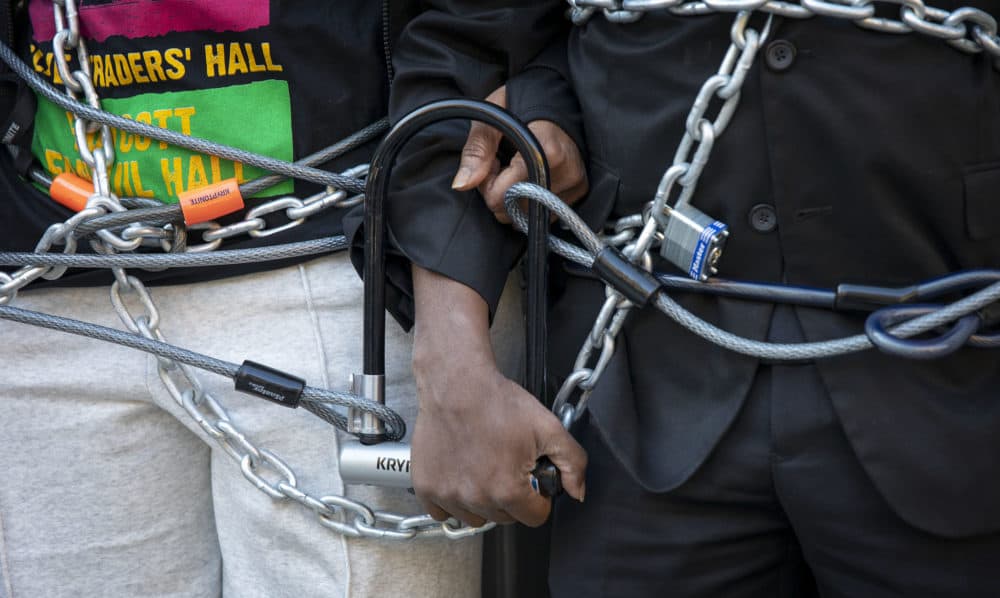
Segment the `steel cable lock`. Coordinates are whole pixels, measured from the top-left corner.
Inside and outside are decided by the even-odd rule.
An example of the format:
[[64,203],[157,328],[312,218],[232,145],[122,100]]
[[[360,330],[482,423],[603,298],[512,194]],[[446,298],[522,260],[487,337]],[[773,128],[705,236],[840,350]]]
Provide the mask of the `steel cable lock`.
[[[541,146],[527,127],[503,109],[488,103],[462,99],[433,102],[408,114],[386,136],[371,161],[367,181],[364,228],[366,239],[364,269],[364,373],[352,376],[352,391],[366,399],[384,404],[385,264],[385,225],[384,208],[393,164],[407,142],[426,127],[442,121],[456,119],[479,121],[500,130],[525,160],[530,180],[541,189],[548,185],[548,169]],[[339,459],[341,475],[345,483],[412,487],[410,465],[410,447],[407,443],[387,441],[382,422],[359,410],[349,410],[348,431],[357,436],[358,440],[341,443]],[[526,389],[544,402],[546,349],[547,240],[548,210],[538,202],[530,204],[527,256],[528,286],[526,325]],[[548,496],[560,491],[558,470],[544,457],[533,472],[534,478]]]

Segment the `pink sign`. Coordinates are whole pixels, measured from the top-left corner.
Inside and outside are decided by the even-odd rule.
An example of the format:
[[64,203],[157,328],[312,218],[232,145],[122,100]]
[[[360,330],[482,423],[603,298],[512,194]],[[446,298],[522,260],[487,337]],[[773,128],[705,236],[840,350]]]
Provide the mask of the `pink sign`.
[[[155,37],[174,32],[203,31],[223,32],[230,31],[245,31],[269,25],[269,0],[112,0],[97,4],[88,4],[85,0],[79,8],[81,31],[86,39],[101,42],[112,36],[118,35],[133,38]],[[29,10],[36,41],[50,41],[55,33],[52,0],[30,0]]]

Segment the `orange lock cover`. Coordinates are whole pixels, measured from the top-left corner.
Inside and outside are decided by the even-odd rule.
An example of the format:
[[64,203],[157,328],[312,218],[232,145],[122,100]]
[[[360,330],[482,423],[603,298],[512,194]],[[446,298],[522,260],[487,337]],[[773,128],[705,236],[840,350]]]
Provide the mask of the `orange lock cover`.
[[244,202],[236,179],[232,178],[207,186],[185,192],[179,194],[179,203],[183,213],[185,222],[189,226],[211,220],[235,212],[244,208]]
[[50,196],[57,202],[75,212],[79,212],[85,208],[89,198],[94,192],[93,183],[88,180],[71,173],[61,173],[54,178],[49,189]]

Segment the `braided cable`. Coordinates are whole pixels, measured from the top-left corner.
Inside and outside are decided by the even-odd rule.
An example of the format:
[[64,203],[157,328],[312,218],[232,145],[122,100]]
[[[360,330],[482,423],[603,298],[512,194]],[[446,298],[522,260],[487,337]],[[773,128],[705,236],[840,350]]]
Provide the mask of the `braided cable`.
[[[354,150],[383,135],[389,128],[389,118],[382,118],[358,131],[346,138],[326,148],[293,163],[302,166],[316,166],[340,157]],[[269,175],[252,180],[240,186],[240,192],[247,197],[278,184],[287,177],[280,175]]]
[[206,267],[252,263],[263,261],[271,261],[336,252],[347,249],[349,244],[343,235],[307,241],[237,250],[222,250],[204,253],[135,254],[48,254],[0,252],[0,264],[15,266],[33,266],[91,268],[139,268]]
[[[657,309],[691,332],[713,344],[741,354],[769,361],[800,361],[826,358],[871,349],[873,342],[864,334],[823,341],[800,343],[775,343],[745,338],[724,330],[686,310],[662,290],[653,302]],[[517,229],[523,232],[527,229],[527,219],[517,203],[520,198],[538,202],[559,218],[583,244],[586,249],[550,236],[549,244],[553,251],[572,261],[589,267],[605,245],[572,209],[554,194],[543,188],[529,183],[518,183],[510,188],[505,196],[505,205]],[[892,335],[898,338],[910,338],[942,326],[948,325],[963,317],[976,312],[1000,300],[1000,281],[983,288],[967,297],[891,328]],[[986,347],[996,343],[995,339],[973,340],[970,345]]]
[[[139,350],[173,361],[179,362],[232,379],[236,377],[240,366],[232,363],[135,334],[86,322],[9,306],[0,306],[0,319],[27,324],[113,343]],[[391,440],[401,440],[405,435],[405,423],[400,416],[384,405],[361,398],[353,394],[307,386],[300,397],[307,409],[344,430],[346,419],[322,406],[333,406],[356,409],[374,414],[387,425],[387,434]],[[316,405],[311,409],[307,406],[311,403]]]
[[550,235],[548,243],[551,250],[571,261],[589,267],[593,265],[594,258],[605,246],[574,210],[549,190],[531,183],[517,183],[509,188],[504,197],[505,206],[517,230],[523,233],[527,233],[528,223],[527,216],[518,205],[518,199],[528,199],[540,203],[566,225],[571,232],[583,243],[586,249],[582,248]]
[[113,229],[140,222],[151,225],[162,225],[175,222],[183,222],[183,214],[179,205],[161,205],[154,207],[146,207],[118,212],[114,212],[88,220],[80,224],[76,229],[77,236],[84,237],[103,229]]

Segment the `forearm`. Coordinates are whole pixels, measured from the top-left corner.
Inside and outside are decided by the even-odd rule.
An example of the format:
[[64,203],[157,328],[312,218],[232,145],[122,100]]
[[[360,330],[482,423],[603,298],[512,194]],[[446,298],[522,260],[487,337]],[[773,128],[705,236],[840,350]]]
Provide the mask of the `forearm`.
[[452,515],[475,526],[490,520],[502,523],[516,520],[529,525],[540,525],[547,517],[551,503],[533,490],[529,482],[531,472],[540,456],[548,456],[562,472],[564,486],[572,497],[583,499],[586,455],[560,423],[541,403],[497,370],[488,333],[489,311],[485,300],[471,288],[428,270],[413,266],[416,313],[414,368],[420,407],[412,438],[413,488],[431,515],[441,521]]
[[476,291],[461,283],[413,264],[412,269],[416,316],[413,363],[422,408],[434,407],[430,403],[449,399],[424,391],[434,386],[426,383],[429,376],[450,376],[454,373],[467,373],[471,370],[488,370],[496,368],[494,355],[489,336],[489,309],[487,303]]

